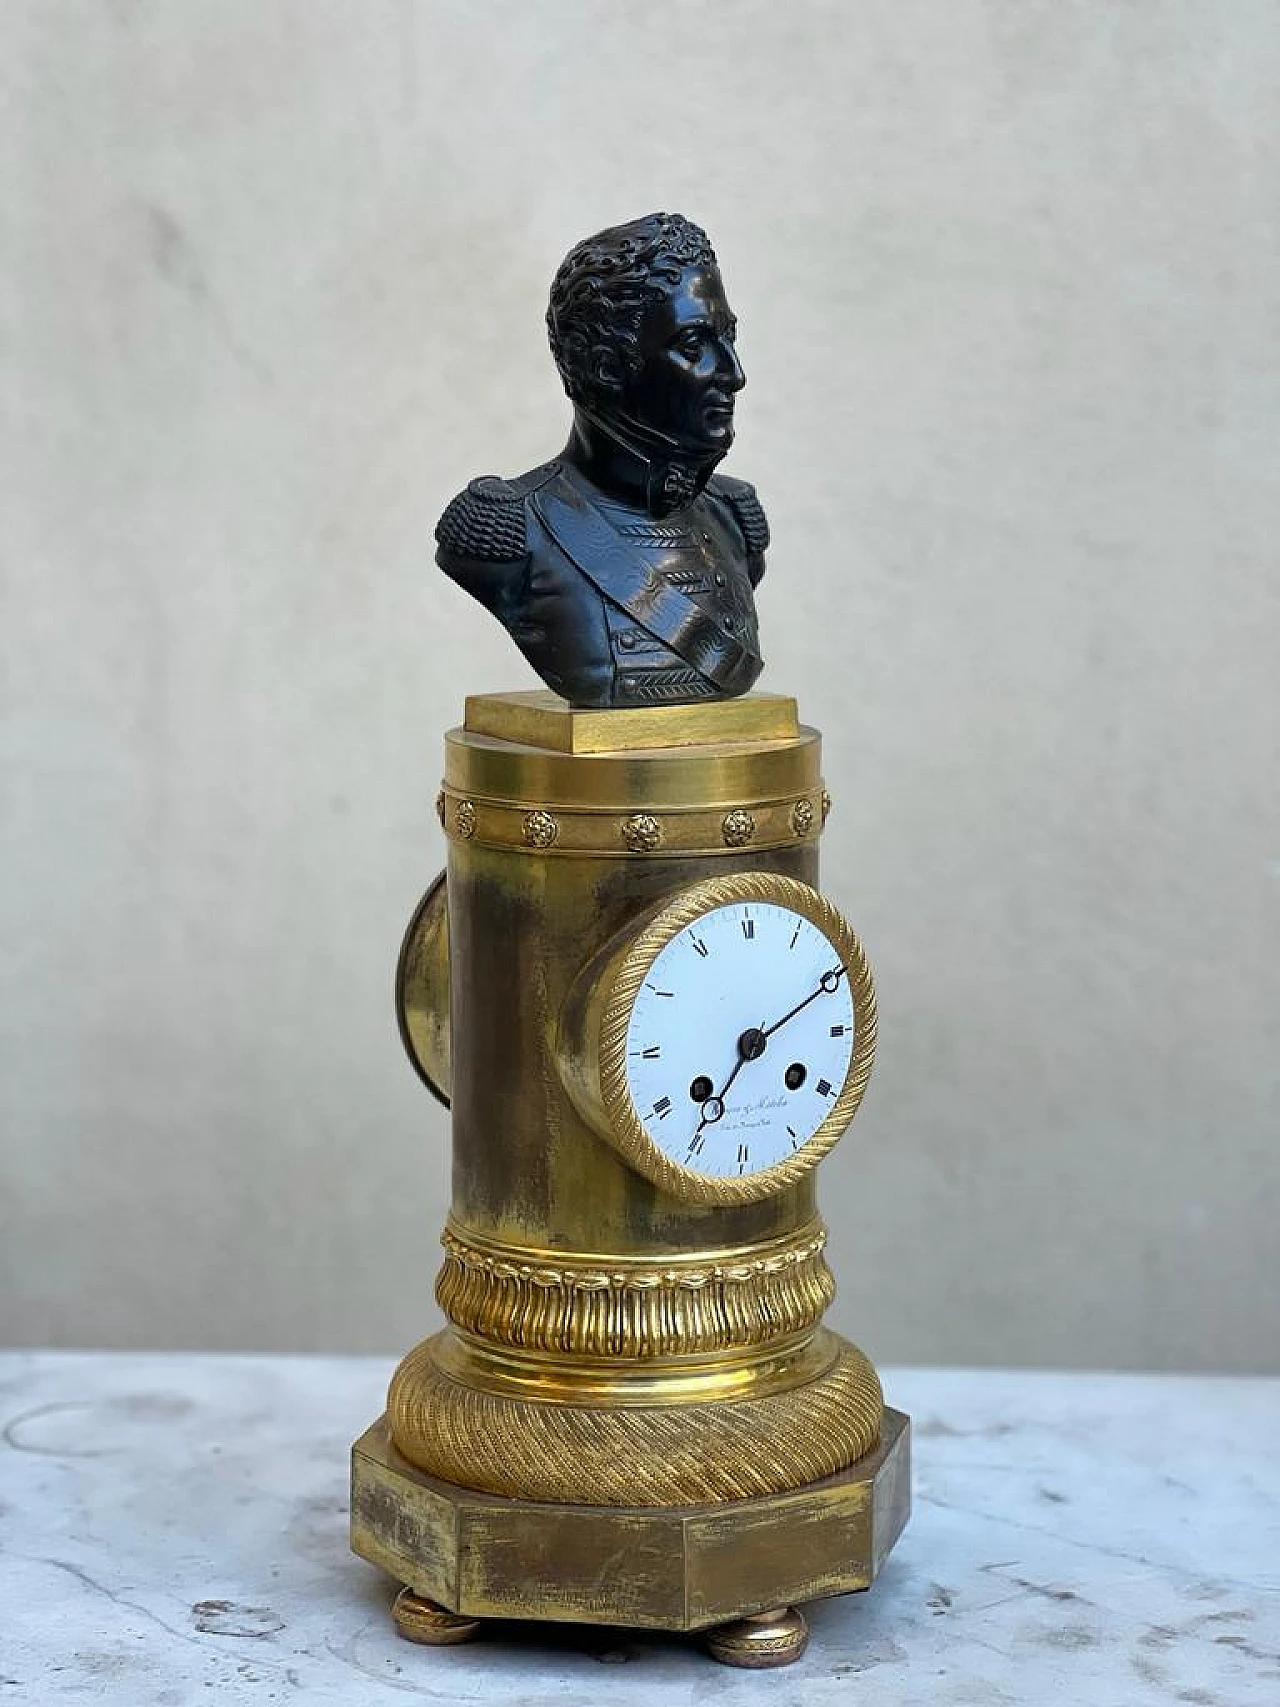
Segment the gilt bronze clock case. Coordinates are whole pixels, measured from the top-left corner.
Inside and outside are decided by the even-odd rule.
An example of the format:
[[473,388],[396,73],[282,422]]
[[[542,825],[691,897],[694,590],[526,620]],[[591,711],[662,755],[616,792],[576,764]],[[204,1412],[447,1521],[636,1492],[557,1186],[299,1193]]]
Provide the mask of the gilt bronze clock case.
[[[453,1193],[436,1296],[448,1324],[411,1351],[394,1374],[385,1413],[353,1448],[352,1545],[407,1586],[396,1607],[400,1633],[428,1643],[463,1640],[487,1618],[549,1619],[707,1632],[716,1657],[747,1666],[786,1663],[804,1648],[802,1602],[869,1586],[909,1514],[908,1419],[884,1405],[876,1372],[859,1350],[821,1325],[834,1291],[815,1194],[815,1167],[857,1108],[875,1049],[872,977],[855,936],[818,887],[818,847],[827,811],[817,732],[799,725],[794,700],[770,695],[666,707],[576,711],[548,692],[470,698],[463,727],[448,734],[440,814],[449,845],[447,877],[428,892],[407,934],[396,986],[401,1031],[414,1066],[452,1110]],[[759,1014],[726,1038],[715,1032],[719,984],[696,985],[700,920],[763,936],[794,919],[813,960],[797,997],[760,989]],[[683,1027],[699,1025],[698,988],[708,991],[706,1071],[669,1089],[649,1075],[635,1001],[664,950],[691,942]],[[800,1008],[822,1014],[827,1053],[800,1060]],[[713,1165],[684,1135],[733,1143]],[[678,1101],[681,1143],[663,1118]]]

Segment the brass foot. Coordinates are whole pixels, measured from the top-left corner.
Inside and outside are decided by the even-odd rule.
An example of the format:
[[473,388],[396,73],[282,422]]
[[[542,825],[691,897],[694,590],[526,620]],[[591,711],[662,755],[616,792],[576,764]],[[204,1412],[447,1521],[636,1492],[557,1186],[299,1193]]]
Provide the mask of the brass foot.
[[475,1637],[481,1628],[480,1620],[453,1613],[406,1587],[398,1595],[391,1610],[398,1634],[406,1640],[425,1645],[449,1645],[465,1642]]
[[762,1669],[787,1665],[799,1659],[808,1645],[809,1631],[805,1618],[797,1608],[781,1608],[757,1614],[716,1627],[707,1636],[707,1646],[712,1657],[721,1663],[741,1668]]

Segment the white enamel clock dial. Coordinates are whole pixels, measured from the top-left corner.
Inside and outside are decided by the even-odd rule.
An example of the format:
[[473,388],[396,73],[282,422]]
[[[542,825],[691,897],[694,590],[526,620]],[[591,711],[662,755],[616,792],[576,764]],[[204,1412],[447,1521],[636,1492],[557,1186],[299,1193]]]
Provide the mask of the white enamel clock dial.
[[679,1168],[713,1179],[749,1179],[802,1152],[828,1120],[848,1081],[855,1039],[855,1014],[846,955],[810,917],[783,904],[755,899],[710,908],[674,935],[656,955],[635,996],[626,1033],[626,1081],[634,1111],[653,1146]]
[[675,893],[604,946],[584,965],[561,1018],[560,1070],[580,1113],[628,1164],[674,1198],[710,1207],[753,1202],[796,1186],[834,1145],[857,1111],[874,1062],[877,1023],[873,979],[862,946],[844,916],[813,887],[786,874],[751,870],[700,879]]

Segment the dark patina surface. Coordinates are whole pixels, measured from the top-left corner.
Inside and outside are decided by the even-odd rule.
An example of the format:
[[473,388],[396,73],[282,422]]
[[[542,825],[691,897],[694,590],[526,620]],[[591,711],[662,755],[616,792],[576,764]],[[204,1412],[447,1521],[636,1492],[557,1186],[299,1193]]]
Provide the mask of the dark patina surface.
[[736,328],[706,233],[678,215],[657,214],[600,233],[575,246],[555,276],[547,318],[552,350],[575,411],[570,438],[561,456],[514,480],[481,476],[450,503],[437,526],[437,560],[446,573],[500,619],[546,684],[577,706],[644,705],[733,697],[750,689],[762,669],[753,593],[763,573],[769,528],[753,486],[714,472],[732,444],[734,401],[745,380],[735,347]]

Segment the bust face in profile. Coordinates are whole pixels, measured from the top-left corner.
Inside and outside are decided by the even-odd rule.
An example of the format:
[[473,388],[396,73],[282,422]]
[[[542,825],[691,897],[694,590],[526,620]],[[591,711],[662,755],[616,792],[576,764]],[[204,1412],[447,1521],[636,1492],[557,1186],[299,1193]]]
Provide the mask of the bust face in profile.
[[569,440],[560,456],[512,481],[482,476],[452,502],[437,527],[438,561],[448,574],[500,618],[543,680],[575,704],[601,706],[682,702],[745,692],[761,671],[753,593],[762,573],[769,530],[752,486],[714,473],[733,443],[735,398],[745,382],[735,345],[736,326],[709,240],[700,228],[678,215],[656,214],[599,233],[574,246],[556,273],[546,317],[552,352],[575,414]]
[[732,446],[735,396],[746,381],[735,347],[736,328],[711,246],[699,228],[679,218],[659,215],[608,231],[575,246],[555,277],[547,319],[552,350],[567,393],[583,419],[659,463],[685,464],[694,479],[701,463],[708,474]]

